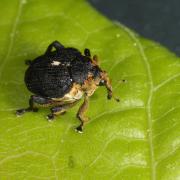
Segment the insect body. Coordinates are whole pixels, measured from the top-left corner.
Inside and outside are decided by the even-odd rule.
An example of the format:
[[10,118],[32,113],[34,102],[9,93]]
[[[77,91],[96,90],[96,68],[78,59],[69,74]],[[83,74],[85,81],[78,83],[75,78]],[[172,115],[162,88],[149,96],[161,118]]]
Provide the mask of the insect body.
[[32,61],[25,61],[29,66],[26,71],[24,79],[27,87],[34,95],[31,96],[29,100],[29,107],[24,109],[17,110],[16,113],[17,115],[21,115],[26,112],[37,112],[39,107],[51,107],[51,114],[47,115],[48,120],[53,120],[57,116],[66,112],[68,108],[73,106],[84,96],[84,102],[80,107],[77,114],[77,118],[82,122],[76,129],[78,132],[82,132],[84,126],[88,119],[85,115],[88,105],[89,98],[95,91],[99,86],[106,86],[108,94],[106,98],[111,99],[112,95],[112,88],[109,77],[106,72],[101,69],[98,64],[98,59],[96,55],[91,58],[90,49],[84,49],[84,56],[81,52],[74,48],[66,48],[61,44],[57,41],[55,41],[49,45],[44,55],[38,57]]

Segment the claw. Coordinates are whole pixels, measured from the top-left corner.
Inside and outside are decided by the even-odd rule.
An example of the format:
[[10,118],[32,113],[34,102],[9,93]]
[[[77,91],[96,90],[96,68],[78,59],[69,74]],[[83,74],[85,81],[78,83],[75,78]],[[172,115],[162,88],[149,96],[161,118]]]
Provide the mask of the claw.
[[16,111],[16,115],[19,116],[23,115],[25,112],[38,112],[38,109],[36,108],[31,109],[33,108],[28,108],[26,109],[20,109]]
[[16,111],[16,115],[19,116],[23,115],[25,113],[25,109],[20,109]]
[[82,126],[81,125],[76,128],[75,127],[75,131],[79,133],[83,133]]
[[47,120],[50,122],[54,120],[55,118],[53,114],[50,114],[46,116]]

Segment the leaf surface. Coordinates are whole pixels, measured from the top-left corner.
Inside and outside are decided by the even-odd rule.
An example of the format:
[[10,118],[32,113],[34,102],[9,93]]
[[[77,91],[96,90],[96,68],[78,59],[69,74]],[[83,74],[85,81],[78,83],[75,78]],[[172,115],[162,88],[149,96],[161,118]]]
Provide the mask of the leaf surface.
[[[179,124],[180,112],[180,59],[158,44],[142,38],[132,31],[120,24],[111,22],[98,13],[84,0],[68,0],[64,1],[52,0],[15,0],[11,1],[0,0],[1,9],[0,14],[1,18],[0,27],[0,122],[0,179],[99,179],[136,179],[154,180],[158,179],[169,180],[180,179],[180,154],[179,150],[180,142],[180,128]],[[92,54],[97,54],[100,58],[102,68],[108,71],[111,78],[115,94],[121,98],[120,103],[107,100],[105,89],[99,88],[91,98],[88,114],[91,120],[87,125],[83,134],[74,133],[73,128],[79,124],[75,116],[80,104],[68,111],[66,115],[59,117],[57,121],[50,123],[46,121],[45,116],[50,112],[44,109],[37,113],[28,113],[19,118],[14,115],[15,110],[27,106],[30,94],[23,83],[24,73],[27,67],[23,64],[25,59],[33,59],[44,52],[48,45],[54,40],[58,40],[66,46],[76,47],[82,51],[86,47],[90,49]],[[127,79],[125,84],[120,83],[122,79]]]

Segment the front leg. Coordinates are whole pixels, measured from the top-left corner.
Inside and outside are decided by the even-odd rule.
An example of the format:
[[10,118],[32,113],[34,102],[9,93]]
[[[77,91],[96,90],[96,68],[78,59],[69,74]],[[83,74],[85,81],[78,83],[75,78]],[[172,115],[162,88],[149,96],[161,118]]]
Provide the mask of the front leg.
[[77,118],[81,121],[80,127],[79,125],[76,129],[77,132],[82,133],[83,132],[83,128],[84,126],[88,121],[88,117],[85,116],[85,112],[87,111],[89,104],[89,97],[85,94],[84,98],[84,102],[83,103],[80,107],[77,114]]
[[20,109],[16,111],[16,115],[18,116],[22,115],[26,112],[37,112],[38,110],[37,106],[38,107],[47,107],[51,105],[52,104],[52,100],[41,97],[40,96],[32,95],[29,100],[29,107],[27,108]]

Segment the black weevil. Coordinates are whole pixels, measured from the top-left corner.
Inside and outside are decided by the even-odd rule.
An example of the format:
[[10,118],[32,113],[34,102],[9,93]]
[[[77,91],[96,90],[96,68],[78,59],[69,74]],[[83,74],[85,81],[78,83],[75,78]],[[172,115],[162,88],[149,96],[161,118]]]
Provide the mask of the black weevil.
[[[94,93],[98,86],[105,86],[107,89],[107,98],[110,99],[112,98],[112,88],[110,80],[106,72],[102,70],[99,66],[98,62],[98,58],[96,55],[91,58],[91,54],[89,49],[84,49],[84,56],[79,50],[70,47],[66,48],[60,43],[57,41],[55,41],[49,45],[44,55],[38,57],[32,61],[29,60],[25,62],[29,66],[25,73],[25,83],[29,91],[31,91],[34,95],[31,96],[29,100],[29,107],[24,109],[17,110],[16,113],[19,116],[26,112],[37,112],[39,107],[51,107],[51,113],[46,117],[51,121],[58,115],[65,113],[67,109],[73,106],[84,96],[84,102],[80,107],[77,113],[77,117],[82,123],[75,129],[79,132],[82,132],[84,126],[88,119],[85,115],[88,105],[89,97]],[[114,98],[118,101],[120,100]]]

